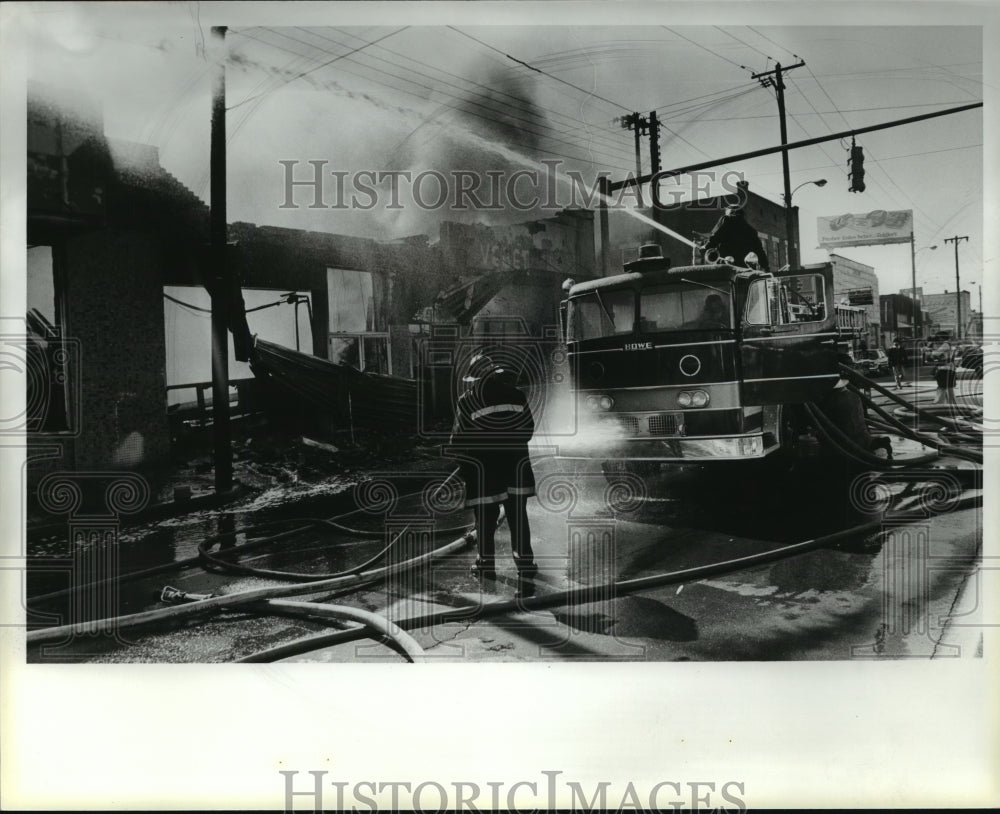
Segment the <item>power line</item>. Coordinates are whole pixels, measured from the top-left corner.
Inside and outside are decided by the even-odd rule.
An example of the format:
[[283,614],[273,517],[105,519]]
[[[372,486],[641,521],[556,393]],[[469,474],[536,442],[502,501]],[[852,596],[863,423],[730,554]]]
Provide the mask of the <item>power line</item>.
[[638,52],[649,51],[658,53],[662,51],[663,41],[662,37],[657,39],[639,40],[634,39],[607,41],[582,48],[569,49],[553,52],[537,57],[533,61],[537,66],[544,63],[561,64],[571,60],[578,61],[584,60],[591,61],[596,56],[604,56],[622,52],[629,52],[633,54]]
[[[372,45],[374,45],[407,29],[410,26],[403,26],[373,41],[364,44],[344,54],[337,55],[323,63],[300,73],[285,82],[284,85],[292,82],[331,64],[347,57]],[[228,108],[229,111],[250,101],[255,97],[249,97],[234,105]],[[232,33],[247,36],[244,32],[232,30]]]
[[[882,162],[888,161],[922,156],[941,153],[975,148],[984,146],[982,142],[979,143],[939,149],[899,155],[887,156],[880,159]],[[821,165],[815,165],[808,167],[798,168],[796,172],[805,172],[833,168],[839,168],[843,165],[839,163],[832,163]],[[767,172],[755,174],[763,177],[781,174],[780,172]]]
[[[919,206],[881,165],[878,159],[869,148],[868,157],[892,185],[897,189],[916,211],[920,212],[932,225],[940,229],[936,222],[926,211],[922,210]],[[821,91],[836,109],[836,104],[817,77],[809,70],[810,74]],[[848,128],[853,127],[844,113],[838,110],[837,112]],[[878,178],[874,178],[877,185],[888,195],[888,191],[883,187]]]
[[[852,76],[873,75],[909,71],[925,71],[932,67],[938,68],[955,67],[960,67],[972,65],[982,65],[982,61],[974,61],[962,63],[952,63],[944,65],[934,65],[925,67],[921,66],[901,66],[893,68],[865,71],[841,72],[823,74],[825,78]],[[968,77],[962,77],[960,78],[971,79]]]
[[801,60],[801,57],[775,41],[761,32],[751,26],[747,26],[748,29],[769,42],[790,54],[793,58]]
[[[442,107],[458,111],[471,116],[482,119],[496,125],[510,126],[510,124],[463,107],[442,103]],[[533,145],[511,140],[511,145],[563,158],[573,158],[577,160],[592,161],[592,159],[578,156],[569,156]],[[362,74],[341,68],[345,72],[409,95],[424,98],[413,92]],[[366,66],[370,70],[405,81],[429,91],[435,89],[412,80],[371,66]],[[593,149],[585,145],[555,138],[546,134],[522,128],[526,133],[563,142],[578,149],[588,150]],[[301,55],[301,53],[269,41],[244,33],[243,35],[280,50]],[[265,30],[323,52],[324,49],[286,34]],[[451,98],[469,104],[468,99],[462,99],[451,94],[443,94]],[[628,171],[628,167],[617,165],[608,165],[624,171]],[[485,106],[471,101],[471,104],[481,107]],[[498,112],[491,108],[485,108],[493,112]],[[421,115],[411,110],[414,115]]]
[[680,38],[689,42],[699,48],[737,67],[752,73],[751,69],[715,52],[691,39],[681,34],[667,26],[661,26]]
[[714,92],[708,94],[704,94],[688,99],[656,106],[654,110],[667,112],[669,108],[676,108],[691,102],[697,102],[700,100],[707,100],[691,107],[697,107],[703,104],[711,104],[711,97],[715,97],[730,94],[725,98],[733,98],[757,90],[758,87],[756,83],[742,83],[741,85]]
[[[876,111],[954,105],[955,101],[947,101],[943,102],[928,102],[916,104],[896,105],[861,108],[852,108],[823,111],[799,111],[794,115],[801,116],[817,115],[822,116],[838,113],[855,112],[869,112]],[[694,119],[689,121],[731,121],[761,119],[774,118],[777,114],[767,114],[713,118],[704,118]],[[679,123],[686,120],[675,120]]]
[[629,108],[619,103],[604,97],[573,84],[533,66],[524,61],[512,56],[493,46],[449,24],[448,28],[496,52],[501,54],[508,59],[525,67],[530,70],[548,77],[565,85],[585,94],[589,97],[596,98],[622,110],[629,112]]
[[[435,87],[420,84],[409,78],[399,76],[372,66],[365,66],[397,79],[409,82],[432,92],[436,91],[461,102],[474,105],[495,114],[504,114],[517,121],[521,121],[531,125],[544,128],[563,135],[570,135],[569,131],[561,130],[546,122],[543,117],[528,110],[523,111],[533,118],[529,119],[513,115],[508,111],[496,108],[474,101],[471,97],[483,98],[493,104],[498,104],[493,99],[483,93],[473,93],[460,86],[419,71],[415,71],[390,60],[368,54],[368,56],[392,66],[437,83],[447,85],[459,91],[464,96],[457,96]],[[594,149],[588,145],[583,145],[576,141],[557,138],[540,132],[526,130],[525,132],[562,142],[581,149]],[[606,156],[616,160],[623,160],[624,154],[619,147],[620,142],[608,140],[612,150],[619,150],[619,154],[602,153]],[[523,103],[518,97],[466,79],[471,83]],[[313,47],[319,47],[293,37],[288,38]],[[425,66],[449,76],[455,76],[430,66]],[[321,37],[331,42],[337,42],[327,37]],[[498,125],[505,122],[493,119]],[[582,124],[573,119],[574,125]]]
[[[487,100],[492,104],[497,104],[495,100],[483,94],[473,94],[467,89],[422,72],[407,68],[396,62],[368,54],[368,57],[416,75],[421,76],[433,82],[448,85],[462,93],[462,97],[444,91],[445,95],[462,102],[480,107],[492,113],[505,113],[511,118],[564,135],[570,135],[569,131],[559,129],[545,121],[543,117],[529,111],[525,111],[532,119],[512,115],[507,111],[488,106],[468,98],[470,95]],[[421,84],[406,76],[400,76],[373,66],[366,66],[371,69],[390,77],[416,85],[430,92],[437,91],[441,93],[440,89]],[[578,149],[595,151],[593,145],[587,144],[582,144],[578,141],[557,138],[543,133],[527,130],[531,134],[565,143]],[[624,156],[618,142],[606,138],[602,140],[612,149],[617,152],[613,154],[597,150],[613,160],[622,160]],[[382,49],[395,56],[399,56],[448,76],[460,78],[448,72],[399,54],[383,47]],[[462,80],[477,86],[508,97],[518,102],[523,106],[524,101],[513,95],[469,80]],[[310,42],[279,32],[272,32],[303,45],[320,50],[326,50]],[[343,44],[319,33],[306,31],[327,41],[340,45]],[[584,124],[562,114],[556,114],[568,120],[575,126]],[[483,116],[479,116],[503,125],[503,122]]]
[[[206,308],[189,303],[163,292],[163,297],[168,300],[180,306],[195,312],[211,314],[212,312],[210,308]],[[244,313],[251,313],[280,305],[289,303],[288,299],[283,299],[277,301],[250,308],[244,309]]]
[[169,295],[164,292],[163,295],[164,298],[194,312],[201,312],[211,314],[212,312],[210,308],[206,308],[194,305]]
[[[419,60],[397,52],[380,45],[378,49],[429,69],[485,90],[490,93],[506,97],[519,105],[529,115],[540,120],[538,124],[561,134],[568,135],[570,131],[558,129],[547,123],[543,117],[527,108],[525,100],[513,94],[466,78]],[[564,120],[574,128],[591,126],[587,123],[557,111],[550,111],[554,116]],[[620,141],[609,136],[605,136],[599,139],[613,149],[620,149]],[[403,69],[408,70],[403,66],[390,60],[385,60],[368,54],[373,58]],[[323,39],[340,45],[337,41],[316,32],[309,32]],[[446,83],[466,94],[473,92],[452,83]],[[425,74],[420,74],[433,81],[439,82],[443,81],[436,77]],[[356,36],[348,32],[334,28],[338,32],[351,37]],[[481,93],[474,95],[494,101],[491,97]]]
[[766,60],[775,61],[772,57],[754,46],[740,39],[731,33],[718,26],[714,26],[714,28],[730,37],[739,43],[750,48],[766,58]]
[[[658,173],[657,178],[663,179],[712,166],[718,166],[728,162],[741,161],[781,152],[804,148],[819,143],[887,129],[982,108],[984,103],[979,102],[896,120],[863,126],[850,131],[839,132],[780,145],[767,147],[681,167]],[[609,191],[636,184],[648,183],[653,177],[644,175],[638,178],[607,184]]]

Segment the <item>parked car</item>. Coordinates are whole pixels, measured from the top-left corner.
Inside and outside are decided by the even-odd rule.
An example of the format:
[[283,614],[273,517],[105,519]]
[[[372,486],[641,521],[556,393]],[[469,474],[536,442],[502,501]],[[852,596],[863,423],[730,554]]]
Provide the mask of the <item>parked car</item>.
[[865,369],[860,359],[860,357],[864,352],[852,350],[847,350],[846,355],[847,359],[841,359],[841,361],[848,365],[859,373],[864,373]]
[[911,364],[916,360],[923,364],[927,351],[926,344],[923,340],[906,339],[902,341],[902,346],[906,353],[907,364]]
[[942,342],[937,345],[929,345],[925,350],[923,361],[926,364],[934,364],[950,360],[952,353],[952,347],[950,343],[946,342]]
[[[869,349],[867,353],[858,360],[861,371],[867,375],[872,376],[876,376],[889,373],[890,367],[887,355],[882,349]],[[860,351],[859,356],[865,353]]]
[[955,359],[958,367],[972,370],[978,378],[982,378],[983,374],[983,347],[972,346],[967,348],[962,349],[961,354]]

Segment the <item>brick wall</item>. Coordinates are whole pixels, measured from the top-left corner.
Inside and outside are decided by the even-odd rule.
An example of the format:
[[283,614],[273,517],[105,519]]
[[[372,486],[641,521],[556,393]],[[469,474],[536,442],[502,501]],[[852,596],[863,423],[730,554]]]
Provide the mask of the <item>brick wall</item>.
[[79,377],[81,432],[73,444],[76,470],[130,468],[164,459],[169,453],[169,435],[165,407],[165,348],[162,296],[163,267],[166,249],[158,235],[113,229],[107,229],[68,239],[65,248],[65,268],[67,315],[66,334],[80,341],[81,355]]
[[[673,267],[692,265],[692,247],[623,211],[613,210],[609,214],[609,275],[621,273],[623,263],[636,258],[638,247],[644,243],[657,243]],[[775,270],[787,262],[786,224],[784,207],[751,192],[744,207],[747,222],[756,229],[767,254],[770,267]],[[657,221],[685,238],[696,240],[696,234],[709,234],[730,204],[724,196],[704,199],[659,210],[656,214]],[[652,209],[644,209],[641,213],[652,218]]]

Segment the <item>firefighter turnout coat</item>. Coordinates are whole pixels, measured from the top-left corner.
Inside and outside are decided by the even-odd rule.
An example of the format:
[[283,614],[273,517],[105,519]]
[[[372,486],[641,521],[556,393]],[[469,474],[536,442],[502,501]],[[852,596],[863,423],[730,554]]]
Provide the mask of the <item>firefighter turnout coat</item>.
[[527,496],[535,494],[535,481],[529,458],[528,443],[534,433],[534,421],[525,394],[515,386],[513,375],[497,368],[476,381],[458,398],[455,421],[449,443],[449,454],[460,461],[461,473],[466,485],[465,506],[472,506],[502,502],[515,495]]

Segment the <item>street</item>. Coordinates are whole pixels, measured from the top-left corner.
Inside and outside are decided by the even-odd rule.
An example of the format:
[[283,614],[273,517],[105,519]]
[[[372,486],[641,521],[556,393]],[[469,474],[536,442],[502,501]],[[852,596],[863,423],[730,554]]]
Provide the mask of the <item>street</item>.
[[[528,501],[532,541],[540,572],[532,582],[519,582],[512,562],[506,523],[497,532],[499,579],[480,581],[468,571],[475,556],[473,543],[455,554],[353,589],[313,598],[375,612],[406,627],[432,661],[606,660],[633,661],[705,661],[971,657],[980,654],[975,579],[982,543],[979,475],[969,462],[947,459],[912,471],[872,472],[808,458],[780,468],[771,462],[653,467],[644,473],[606,476],[599,462],[566,461],[553,455],[565,404],[555,392],[532,446],[539,496]],[[378,490],[354,493],[355,509],[338,512],[339,529],[309,522],[285,543],[240,559],[241,565],[290,572],[339,573],[382,552],[392,565],[453,541],[471,521],[468,512],[452,502],[427,517],[426,483],[441,475],[398,472],[398,498],[382,514],[365,504]],[[29,651],[30,661],[232,661],[330,629],[314,619],[286,619],[258,606],[251,613],[213,615],[194,626],[121,631],[119,639],[86,637],[61,647]],[[262,574],[224,574],[197,567],[197,550],[223,526],[196,515],[186,522],[159,524],[131,536],[122,553],[128,572],[157,563],[160,571],[195,555],[194,566],[121,584],[118,599],[122,615],[163,607],[157,600],[166,585],[202,597],[283,584]],[[396,661],[400,657],[379,644],[355,641],[291,655],[300,661]],[[284,523],[301,528],[320,506],[280,507]],[[747,566],[737,560],[814,540],[815,545],[781,554],[765,564]],[[276,515],[273,508],[228,525],[237,533]],[[933,397],[934,383],[923,380],[905,394],[925,404]],[[894,438],[897,460],[921,453],[920,445]],[[440,611],[465,616],[460,621],[406,623]],[[586,589],[590,594],[535,607],[547,597]],[[982,382],[968,378],[964,397],[976,399]],[[710,566],[712,575],[689,578],[677,572]],[[875,526],[829,542],[825,538],[874,522]],[[490,605],[513,600],[516,606],[495,614]],[[656,582],[636,591],[631,580]]]

